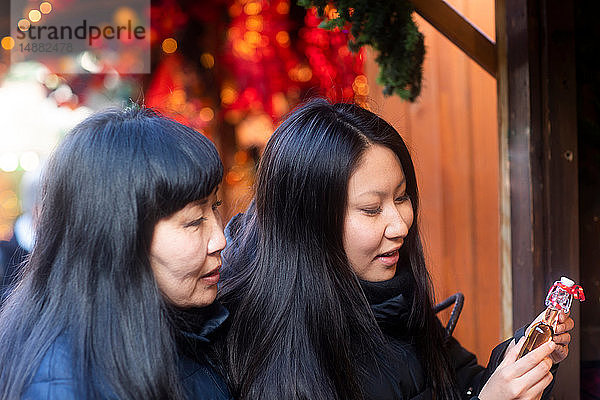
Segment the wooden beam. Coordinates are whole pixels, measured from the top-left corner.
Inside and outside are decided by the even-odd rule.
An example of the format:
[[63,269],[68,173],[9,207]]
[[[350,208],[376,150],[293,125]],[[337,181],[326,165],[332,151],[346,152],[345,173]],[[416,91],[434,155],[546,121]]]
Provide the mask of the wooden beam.
[[[499,78],[500,142],[506,144],[500,158],[504,185],[508,175],[510,187],[510,198],[502,197],[503,201],[509,200],[511,204],[501,204],[501,210],[510,209],[510,240],[513,310],[513,327],[517,328],[529,323],[544,307],[543,301],[549,287],[563,275],[579,281],[578,185],[577,165],[578,161],[575,83],[574,24],[575,0],[554,1],[550,0],[498,0],[496,4],[497,34],[499,41]],[[572,313],[576,326],[572,334],[569,357],[561,363],[552,397],[558,400],[579,399],[579,364],[580,358],[579,305],[574,301]]]
[[506,38],[506,25],[507,21],[506,14],[505,0],[495,0],[495,21],[497,36],[497,41],[496,45],[498,58],[497,85],[497,102],[499,157],[499,194],[500,228],[499,244],[500,252],[502,321],[501,328],[501,337],[511,337],[514,331],[513,320],[512,275],[511,219],[510,163],[505,160],[509,160],[509,145],[508,140],[509,118],[507,53]]
[[497,56],[495,43],[462,15],[443,0],[411,0],[418,14],[420,15],[431,24],[440,32],[491,75],[496,79],[497,73]]

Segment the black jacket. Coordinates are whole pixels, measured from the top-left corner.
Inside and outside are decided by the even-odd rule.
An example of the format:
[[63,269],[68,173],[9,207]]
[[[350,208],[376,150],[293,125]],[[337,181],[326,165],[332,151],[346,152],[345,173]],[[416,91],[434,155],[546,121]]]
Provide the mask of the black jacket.
[[[412,296],[407,294],[406,290],[409,286],[407,275],[398,274],[393,280],[386,282],[360,282],[379,326],[387,339],[385,354],[382,355],[380,365],[371,369],[364,383],[364,392],[367,400],[432,400],[432,388],[427,385],[426,376],[412,337],[407,328],[411,304],[409,300]],[[454,338],[450,337],[447,343],[447,350],[453,366],[459,391],[465,400],[475,400],[484,385],[501,362],[512,337],[499,345],[492,351],[487,367],[479,365],[475,355],[463,348]],[[243,231],[243,226],[247,223],[248,215],[237,214],[228,224],[225,230],[228,246],[224,254],[222,276],[225,280],[238,273],[228,268],[228,259],[237,258],[237,265],[250,265],[256,245],[256,238],[249,237],[244,240],[244,249],[229,246]],[[523,335],[525,328],[521,328],[514,334],[517,342]],[[541,400],[548,399],[552,384],[546,390]],[[556,372],[556,365],[551,372]],[[443,329],[440,322],[439,328]]]
[[[426,381],[426,375],[418,355],[413,335],[409,333],[408,322],[411,302],[410,277],[402,276],[401,269],[398,275],[388,282],[361,282],[363,288],[378,323],[387,340],[386,358],[377,372],[372,373],[365,388],[367,399],[377,400],[392,399],[396,400],[415,399],[432,399],[432,392]],[[463,399],[470,399],[477,395],[485,383],[500,363],[510,340],[503,342],[493,350],[487,368],[478,365],[475,355],[466,350],[451,336],[448,340],[446,350],[453,365],[458,387]],[[440,323],[439,329],[444,330]]]
[[[218,303],[214,303],[212,307],[200,312],[196,310],[178,312],[179,320],[177,325],[181,328],[176,335],[178,346],[179,361],[178,363],[181,382],[187,398],[191,400],[232,400],[224,381],[216,371],[206,354],[207,348],[213,334],[222,324],[229,314],[227,310]],[[42,361],[30,384],[26,387],[22,398],[29,400],[75,400],[80,399],[77,392],[77,386],[72,373],[71,343],[66,335],[61,335],[51,346]],[[111,399],[116,398],[108,393],[104,398]],[[187,322],[181,323],[185,317]]]

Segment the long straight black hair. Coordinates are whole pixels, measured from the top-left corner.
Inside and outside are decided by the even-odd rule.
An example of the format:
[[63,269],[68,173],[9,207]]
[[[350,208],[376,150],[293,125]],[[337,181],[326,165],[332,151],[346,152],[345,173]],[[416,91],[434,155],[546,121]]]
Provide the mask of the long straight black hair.
[[[362,399],[361,384],[367,369],[383,350],[384,339],[345,253],[342,240],[349,179],[369,146],[376,144],[390,148],[401,162],[415,216],[419,208],[417,185],[413,163],[405,143],[393,127],[373,113],[352,104],[333,104],[317,98],[295,110],[276,130],[267,145],[258,169],[255,199],[244,216],[245,220],[224,252],[224,277],[222,300],[234,310],[227,342],[229,377],[234,394],[241,399]],[[410,266],[416,282],[409,326],[416,332],[417,348],[437,398],[452,399],[457,398],[452,369],[442,347],[443,340],[433,310],[433,289],[424,258],[416,217],[400,251],[399,265]]]
[[154,226],[158,220],[179,210],[189,203],[208,197],[222,180],[223,168],[215,146],[198,132],[145,108],[132,107],[125,110],[108,110],[91,116],[73,129],[55,151],[46,168],[35,245],[20,282],[2,308],[0,319],[0,399],[19,399],[52,343],[58,338],[71,344],[73,377],[81,398],[158,399],[183,399],[176,361],[176,349],[166,303],[157,286],[149,261],[149,251]]

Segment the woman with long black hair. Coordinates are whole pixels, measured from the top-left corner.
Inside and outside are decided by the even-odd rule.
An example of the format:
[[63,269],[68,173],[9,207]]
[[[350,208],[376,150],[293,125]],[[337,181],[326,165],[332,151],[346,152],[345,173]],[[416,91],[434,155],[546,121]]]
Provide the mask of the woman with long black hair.
[[[417,219],[419,204],[415,172],[409,152],[400,135],[387,123],[373,113],[351,104],[331,104],[324,100],[314,100],[297,109],[277,128],[267,145],[258,169],[255,198],[246,213],[236,216],[228,226],[229,244],[224,253],[222,300],[232,311],[226,346],[226,361],[233,395],[242,399],[321,399],[325,400],[396,399],[468,399],[479,394],[481,400],[500,399],[535,399],[552,382],[551,365],[566,356],[566,347],[549,343],[516,362],[518,347],[508,341],[497,347],[487,368],[478,366],[474,355],[463,349],[454,338],[445,338],[443,329],[433,310],[432,286],[424,259]],[[572,319],[562,316],[561,334],[554,339],[557,343],[568,344]]]
[[34,248],[20,281],[3,306],[0,318],[0,399],[230,399],[224,380],[216,372],[207,354],[212,337],[229,314],[225,308],[214,302],[225,239],[218,209],[217,190],[222,178],[223,168],[215,147],[208,139],[192,129],[145,108],[134,107],[124,110],[109,110],[93,115],[74,128],[55,151],[46,169]]

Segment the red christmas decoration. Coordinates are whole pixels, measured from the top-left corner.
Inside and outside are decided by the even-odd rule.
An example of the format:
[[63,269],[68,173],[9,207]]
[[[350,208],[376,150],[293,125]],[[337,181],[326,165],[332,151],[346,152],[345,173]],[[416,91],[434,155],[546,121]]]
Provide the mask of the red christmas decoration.
[[[227,42],[225,47],[224,58],[232,73],[232,81],[223,86],[222,101],[227,110],[248,111],[263,110],[275,120],[290,110],[288,104],[298,102],[301,93],[326,96],[334,101],[350,100],[354,98],[357,76],[361,76],[363,68],[362,53],[352,55],[347,46],[349,31],[327,31],[317,27],[322,20],[316,16],[316,10],[308,10],[304,20],[305,26],[298,30],[295,22],[289,18],[289,0],[268,1],[264,0],[247,1],[243,0],[235,0],[229,9],[232,21],[227,33]],[[296,31],[300,32],[297,38],[290,37]]]
[[[214,100],[213,104],[220,104],[221,111],[215,114],[236,125],[249,113],[254,116],[265,113],[273,120],[277,120],[304,96],[324,96],[334,101],[360,101],[368,94],[368,85],[363,74],[363,53],[350,53],[347,45],[350,33],[346,30],[328,31],[317,27],[321,22],[314,9],[304,11],[304,20],[290,18],[290,0],[213,0],[184,11],[175,0],[166,0],[152,7],[152,29],[154,46],[160,46],[166,38],[177,37],[176,33],[187,24],[204,23],[211,18],[216,18],[212,9],[222,9],[225,5],[231,21],[221,36],[225,38],[222,50],[214,55],[214,64],[220,67],[218,75],[221,87],[218,91],[219,98]],[[183,63],[175,49],[173,54],[163,49],[160,62],[146,96],[147,105],[181,107],[182,92],[185,103],[198,102],[182,82],[189,71],[181,72]],[[201,105],[196,103],[193,107],[185,106],[194,113]],[[194,126],[203,126],[202,121],[195,121]],[[182,112],[188,119],[193,117],[188,113]],[[326,11],[335,13],[334,8]]]

